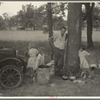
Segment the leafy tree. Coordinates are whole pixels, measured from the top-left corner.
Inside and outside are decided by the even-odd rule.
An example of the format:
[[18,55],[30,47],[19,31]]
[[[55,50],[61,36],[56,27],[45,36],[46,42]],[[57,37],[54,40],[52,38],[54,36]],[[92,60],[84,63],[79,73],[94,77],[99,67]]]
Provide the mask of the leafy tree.
[[[54,29],[58,30],[59,28],[60,30],[61,26],[67,26],[67,24],[65,20],[64,21],[65,13],[65,12],[68,8],[68,4],[66,3],[53,3],[52,6],[53,19],[53,23]],[[66,17],[66,19],[67,19],[67,18]]]
[[93,15],[93,26],[97,31],[100,27],[100,9],[97,5],[95,8],[94,6]]
[[3,30],[4,28],[4,21],[1,15],[0,18],[0,30]]
[[17,24],[17,16],[16,15],[11,17],[10,16],[10,20],[11,26],[16,26]]
[[23,9],[19,11],[18,16],[18,20],[20,24],[26,28],[34,28],[35,31],[36,27],[38,29],[40,29],[42,24],[43,24],[43,21],[45,17],[45,11],[44,10],[45,6],[43,4],[41,7],[37,8],[31,4],[27,5],[24,6],[23,4],[22,8]]
[[[31,11],[33,11],[31,10],[31,4],[27,5],[26,6],[22,5],[22,10],[19,11],[17,15],[17,18],[18,18],[18,23],[19,23],[19,25],[21,25],[26,28],[26,27],[29,27],[30,24],[31,22],[30,19],[31,19],[31,16],[33,17],[33,15],[31,15]],[[33,14],[33,13],[32,14]],[[31,15],[31,16],[30,16]]]
[[58,17],[53,17],[53,26],[54,30],[58,30],[62,27],[60,26],[67,26],[67,21],[66,21],[60,16]]
[[[28,5],[23,5],[22,8],[23,9],[19,11],[17,15],[18,21],[19,24],[26,28],[28,27],[30,28],[34,27],[34,29],[42,29],[42,26],[46,24],[47,24],[47,12],[46,8],[47,4],[42,5],[38,8],[35,7],[31,4],[26,4]],[[63,26],[63,22],[65,22],[63,19],[63,18],[65,15],[64,10],[68,8],[66,7],[65,3],[52,3],[51,6],[52,18],[53,22],[52,26],[53,25],[55,29],[59,29],[61,26],[62,24]]]
[[7,14],[9,13],[3,13],[4,21],[5,28],[6,30],[9,29],[11,30],[10,19],[9,15]]

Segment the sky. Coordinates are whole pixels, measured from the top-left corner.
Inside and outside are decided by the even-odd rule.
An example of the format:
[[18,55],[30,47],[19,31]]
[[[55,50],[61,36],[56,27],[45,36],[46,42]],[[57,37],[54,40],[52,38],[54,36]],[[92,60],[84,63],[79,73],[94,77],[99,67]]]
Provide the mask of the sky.
[[31,2],[27,1],[15,1],[11,2],[13,1],[9,1],[7,2],[6,0],[5,2],[1,2],[0,11],[0,15],[1,17],[3,13],[8,13],[10,17],[11,16],[16,15],[18,11],[22,9],[22,5],[24,5],[32,3],[32,5],[39,7],[40,6],[47,3],[48,2],[38,1],[40,2],[33,1],[35,2],[29,1]]

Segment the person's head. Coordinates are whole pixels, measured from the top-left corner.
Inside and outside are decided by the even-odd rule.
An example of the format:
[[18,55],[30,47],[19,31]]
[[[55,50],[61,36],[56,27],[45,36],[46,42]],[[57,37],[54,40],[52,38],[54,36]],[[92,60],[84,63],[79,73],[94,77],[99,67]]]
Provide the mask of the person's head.
[[28,48],[28,49],[35,48],[35,46],[34,42],[30,42]]
[[66,31],[66,27],[62,26],[61,29],[61,35],[65,35],[64,34]]
[[40,47],[39,49],[39,53],[42,54],[44,54],[45,50],[44,47]]
[[85,46],[86,45],[81,45],[81,48],[79,49],[84,50],[86,49]]

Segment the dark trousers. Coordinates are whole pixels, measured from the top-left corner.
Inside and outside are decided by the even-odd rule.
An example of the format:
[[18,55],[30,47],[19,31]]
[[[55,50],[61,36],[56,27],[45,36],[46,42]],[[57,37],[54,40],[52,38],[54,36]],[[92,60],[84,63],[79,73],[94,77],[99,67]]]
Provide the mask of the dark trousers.
[[54,48],[54,69],[55,75],[62,75],[62,73],[64,62],[64,50],[58,49],[59,48]]

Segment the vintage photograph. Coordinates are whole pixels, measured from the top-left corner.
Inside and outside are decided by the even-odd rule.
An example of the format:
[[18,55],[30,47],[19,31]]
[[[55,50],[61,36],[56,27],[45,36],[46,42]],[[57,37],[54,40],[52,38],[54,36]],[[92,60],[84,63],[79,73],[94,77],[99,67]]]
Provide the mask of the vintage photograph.
[[90,96],[94,97],[95,96],[100,97],[100,2],[89,1],[89,2],[82,1],[78,2],[60,1],[19,1],[0,1],[0,97],[49,97],[50,99],[62,97],[85,97]]

